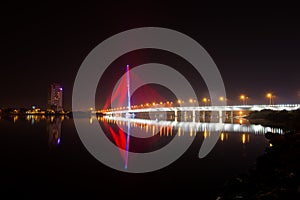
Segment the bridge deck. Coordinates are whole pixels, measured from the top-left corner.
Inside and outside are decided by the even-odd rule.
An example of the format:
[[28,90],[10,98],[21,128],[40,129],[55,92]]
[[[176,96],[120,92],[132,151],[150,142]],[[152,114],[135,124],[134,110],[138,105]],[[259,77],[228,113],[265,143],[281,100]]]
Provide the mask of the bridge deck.
[[260,111],[266,109],[279,111],[282,110],[286,110],[288,111],[300,109],[300,104],[278,104],[276,105],[245,105],[225,106],[199,106],[195,107],[191,106],[187,107],[156,107],[142,108],[127,110],[115,110],[104,112],[104,113],[109,115],[114,114],[121,114],[130,112],[134,113],[149,112],[162,112],[183,111]]

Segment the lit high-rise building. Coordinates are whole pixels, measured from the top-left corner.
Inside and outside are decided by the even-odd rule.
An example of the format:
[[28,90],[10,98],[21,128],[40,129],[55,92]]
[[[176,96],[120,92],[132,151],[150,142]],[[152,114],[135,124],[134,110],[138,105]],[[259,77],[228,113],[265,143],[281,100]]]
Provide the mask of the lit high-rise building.
[[52,83],[51,85],[50,83],[48,94],[48,109],[52,110],[56,112],[64,111],[63,110],[63,89],[61,85],[57,83]]

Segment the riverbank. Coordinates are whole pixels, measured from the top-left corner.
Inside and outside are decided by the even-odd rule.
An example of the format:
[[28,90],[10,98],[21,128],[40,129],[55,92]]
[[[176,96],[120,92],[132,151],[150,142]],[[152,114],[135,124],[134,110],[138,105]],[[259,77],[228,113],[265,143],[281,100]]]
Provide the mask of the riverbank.
[[282,128],[283,130],[288,131],[300,132],[300,110],[288,111],[285,110],[281,111],[263,110],[261,111],[256,111],[250,112],[248,117],[246,117],[252,125],[253,124],[260,124],[264,126],[269,126],[278,128]]
[[275,111],[266,110],[259,112],[251,112],[248,118],[251,123],[257,123],[266,126],[278,127],[284,129],[286,133],[282,134],[266,133],[265,136],[269,141],[269,146],[265,148],[265,153],[257,158],[256,162],[252,170],[251,168],[247,174],[239,174],[228,179],[224,185],[219,199],[300,199],[300,164],[299,160],[300,156],[300,133],[299,129],[300,115],[300,111]]

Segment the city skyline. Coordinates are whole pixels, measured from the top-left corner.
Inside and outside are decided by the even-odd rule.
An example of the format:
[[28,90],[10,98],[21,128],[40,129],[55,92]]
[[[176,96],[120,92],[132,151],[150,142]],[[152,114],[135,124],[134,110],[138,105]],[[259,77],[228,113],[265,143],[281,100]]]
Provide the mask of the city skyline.
[[[146,9],[125,3],[118,5],[108,5],[105,10],[99,6],[92,8],[83,8],[79,5],[57,7],[52,5],[36,5],[32,7],[25,6],[17,9],[18,16],[22,16],[13,28],[7,27],[4,48],[18,47],[13,50],[14,55],[8,55],[4,60],[1,72],[0,88],[4,95],[0,99],[0,107],[29,107],[34,104],[46,109],[47,99],[47,86],[53,82],[59,82],[64,88],[64,105],[67,110],[71,110],[71,101],[73,85],[78,69],[86,56],[95,46],[107,38],[117,33],[133,28],[148,26],[155,26],[173,29],[188,35],[201,44],[209,53],[219,69],[225,84],[228,100],[234,103],[240,103],[240,94],[248,95],[248,104],[262,103],[268,103],[267,93],[272,92],[275,96],[275,103],[299,103],[300,99],[299,76],[299,70],[300,61],[297,52],[300,52],[300,30],[298,23],[299,14],[296,9],[290,8],[247,9],[201,8],[187,5],[183,6],[175,5],[171,7],[167,4],[151,5]],[[107,79],[118,77],[123,71],[117,68],[126,64],[137,65],[155,60],[177,67],[172,61],[173,57],[168,55],[160,56],[154,53],[137,52],[136,55],[126,55],[115,62]],[[210,98],[205,89],[197,91],[200,97]],[[125,15],[112,15],[112,13],[122,13],[126,9]],[[183,62],[182,68],[187,67]]]

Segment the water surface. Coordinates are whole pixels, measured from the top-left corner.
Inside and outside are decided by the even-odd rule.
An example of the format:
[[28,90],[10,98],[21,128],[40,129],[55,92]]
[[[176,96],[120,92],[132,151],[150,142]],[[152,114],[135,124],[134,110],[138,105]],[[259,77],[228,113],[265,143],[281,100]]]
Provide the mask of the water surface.
[[[64,117],[26,116],[13,116],[0,119],[1,149],[1,169],[2,191],[12,196],[19,195],[40,198],[39,194],[56,197],[65,196],[69,197],[86,196],[98,196],[107,195],[112,198],[119,197],[125,198],[150,197],[157,197],[157,195],[176,193],[208,199],[215,199],[223,185],[228,178],[241,173],[245,173],[254,166],[257,157],[263,154],[265,149],[269,144],[263,134],[268,131],[278,132],[282,130],[256,125],[250,125],[243,121],[236,121],[232,124],[228,123],[222,132],[217,143],[211,152],[203,159],[198,159],[198,153],[203,140],[210,136],[211,124],[201,122],[193,128],[187,128],[166,124],[152,124],[148,121],[130,122],[131,130],[138,130],[149,138],[131,138],[129,151],[138,152],[149,152],[161,148],[174,138],[184,134],[194,138],[193,143],[181,157],[170,165],[160,170],[152,172],[139,174],[125,173],[111,169],[94,158],[85,148],[80,140],[75,128],[73,119]],[[126,121],[94,117],[80,119],[91,123],[99,123],[109,139],[118,146],[122,137],[117,127],[127,126]],[[115,132],[113,137],[111,130]]]

